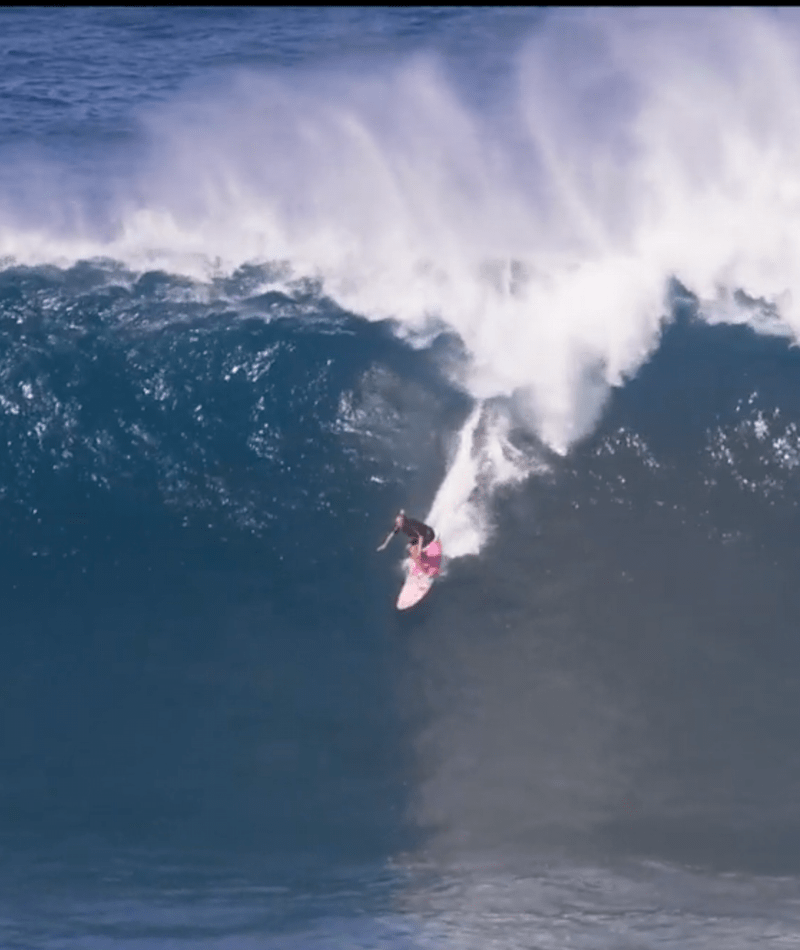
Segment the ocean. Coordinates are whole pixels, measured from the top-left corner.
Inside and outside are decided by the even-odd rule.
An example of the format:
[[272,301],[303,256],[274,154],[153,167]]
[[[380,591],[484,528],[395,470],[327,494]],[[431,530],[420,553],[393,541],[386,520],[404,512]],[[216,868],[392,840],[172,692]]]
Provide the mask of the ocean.
[[[515,950],[800,947],[800,349],[800,18],[783,11],[463,8],[49,8],[0,10],[0,949],[5,950]],[[405,555],[399,539],[376,553],[399,508],[433,525],[446,553],[443,575],[416,609],[396,611]]]

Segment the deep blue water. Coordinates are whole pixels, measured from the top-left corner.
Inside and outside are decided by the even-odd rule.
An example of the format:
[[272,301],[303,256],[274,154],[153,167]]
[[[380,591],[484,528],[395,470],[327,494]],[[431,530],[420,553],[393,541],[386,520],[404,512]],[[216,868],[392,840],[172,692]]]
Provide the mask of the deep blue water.
[[[8,9],[0,12],[0,773],[0,948],[615,947],[790,947],[800,940],[800,667],[797,535],[800,528],[800,369],[792,295],[792,110],[717,116],[720,142],[704,153],[681,82],[753,92],[741,78],[764,47],[792,62],[798,45],[767,18],[720,14],[723,38],[704,44],[714,22],[677,11],[664,21],[679,36],[656,95],[636,53],[665,27],[643,15],[472,9]],[[429,598],[407,615],[396,612],[402,549],[374,553],[398,508],[432,520],[451,559]],[[682,156],[684,139],[626,125],[632,113],[671,89],[700,175],[691,192],[705,219],[658,217],[654,181],[682,208],[684,180],[646,156]],[[729,190],[724,131],[753,133]],[[765,166],[778,178],[786,217],[756,185]],[[657,315],[629,288],[652,273]],[[559,62],[581,64],[561,86]]]

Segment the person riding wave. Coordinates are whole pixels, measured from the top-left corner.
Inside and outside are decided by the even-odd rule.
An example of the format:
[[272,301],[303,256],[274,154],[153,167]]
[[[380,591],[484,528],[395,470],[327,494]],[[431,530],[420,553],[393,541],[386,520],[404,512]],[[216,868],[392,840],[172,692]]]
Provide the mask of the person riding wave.
[[403,610],[417,603],[429,590],[434,578],[441,573],[442,554],[441,543],[437,540],[433,528],[420,521],[406,517],[405,512],[401,509],[395,520],[394,526],[377,550],[384,551],[393,538],[400,532],[404,533],[410,540],[407,551],[413,563],[408,569],[406,582],[400,593],[397,605],[399,609]]
[[402,509],[395,519],[395,532],[400,531],[407,535],[411,540],[407,550],[411,558],[423,572],[427,573],[426,566],[422,560],[423,550],[435,539],[435,531],[428,525],[415,519],[408,518]]
[[382,551],[387,547],[393,537],[399,532],[406,534],[411,540],[408,550],[410,554],[418,564],[419,558],[424,551],[435,539],[435,532],[430,526],[420,521],[406,517],[405,512],[401,509],[395,520],[394,527],[377,550]]

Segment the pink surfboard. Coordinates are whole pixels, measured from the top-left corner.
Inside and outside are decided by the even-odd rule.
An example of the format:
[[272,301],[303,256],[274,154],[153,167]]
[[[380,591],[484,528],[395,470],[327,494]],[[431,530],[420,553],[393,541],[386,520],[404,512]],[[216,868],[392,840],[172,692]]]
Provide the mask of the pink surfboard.
[[401,590],[397,602],[397,609],[402,610],[410,608],[422,600],[432,587],[434,577],[440,573],[442,554],[442,549],[440,541],[434,540],[422,551],[423,571],[412,559],[405,584]]

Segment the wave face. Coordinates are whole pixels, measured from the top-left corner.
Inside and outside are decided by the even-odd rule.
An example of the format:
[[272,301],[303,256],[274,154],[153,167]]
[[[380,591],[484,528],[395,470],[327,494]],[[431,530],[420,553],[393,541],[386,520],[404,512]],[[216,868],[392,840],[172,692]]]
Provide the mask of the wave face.
[[[797,319],[797,17],[758,12],[405,10],[131,10],[7,12],[0,184],[0,645],[0,944],[36,947],[138,939],[142,946],[365,946],[526,946],[606,942],[609,913],[630,944],[757,946],[769,918],[775,939],[796,940],[800,836],[796,545],[800,475]],[[419,609],[400,615],[392,607],[402,580],[401,545],[374,553],[399,506],[435,525],[448,557],[443,577]]]
[[[430,433],[459,418],[464,401],[426,368],[427,357],[404,348],[387,328],[348,316],[309,288],[246,296],[264,274],[245,271],[208,288],[153,271],[137,278],[113,266],[79,265],[69,270],[9,268],[2,275],[2,484],[4,589],[13,606],[6,644],[18,662],[7,666],[9,718],[35,724],[8,738],[20,767],[5,789],[14,827],[60,818],[92,828],[110,793],[138,818],[132,824],[147,839],[160,808],[175,809],[207,774],[222,737],[205,736],[206,702],[234,702],[215,729],[249,732],[265,757],[261,779],[252,774],[243,793],[224,782],[235,799],[243,794],[260,815],[259,780],[291,810],[277,775],[298,767],[295,729],[319,728],[317,756],[334,757],[330,731],[345,733],[364,717],[376,728],[348,741],[378,743],[371,755],[383,760],[384,725],[368,713],[380,694],[386,644],[369,636],[371,612],[388,597],[393,579],[368,562],[380,592],[364,595],[363,557],[385,525],[369,508],[385,514],[421,480],[419,469],[444,465],[443,449]],[[190,737],[189,765],[175,749],[178,737],[148,742],[134,776],[136,733],[156,728],[160,714]],[[46,651],[56,695],[29,689],[40,649]],[[315,676],[331,677],[334,692],[349,687],[362,698],[339,707],[334,695],[313,697]],[[305,839],[314,807],[303,797],[296,832]],[[278,718],[268,739],[261,732],[261,716],[274,701]],[[202,829],[189,822],[199,840],[222,833],[211,820]],[[379,802],[389,793],[366,781],[362,796]],[[43,780],[55,760],[65,772],[56,784]],[[319,794],[330,795],[335,781],[315,783]],[[254,826],[240,820],[238,835],[254,836]]]

